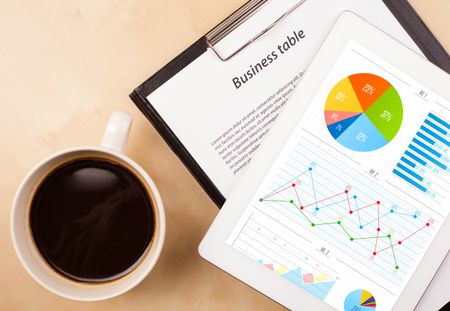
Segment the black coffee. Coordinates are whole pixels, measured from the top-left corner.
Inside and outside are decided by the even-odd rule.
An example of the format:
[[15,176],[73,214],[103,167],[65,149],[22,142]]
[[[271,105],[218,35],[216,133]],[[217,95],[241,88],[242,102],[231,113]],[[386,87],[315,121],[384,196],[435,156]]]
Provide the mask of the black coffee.
[[46,177],[37,190],[33,199],[30,214],[30,225],[35,244],[46,261],[57,271],[70,278],[85,282],[100,282],[112,280],[126,274],[140,261],[153,237],[154,231],[154,212],[147,192],[140,180],[126,168],[107,160],[93,159],[80,159],[63,165]]

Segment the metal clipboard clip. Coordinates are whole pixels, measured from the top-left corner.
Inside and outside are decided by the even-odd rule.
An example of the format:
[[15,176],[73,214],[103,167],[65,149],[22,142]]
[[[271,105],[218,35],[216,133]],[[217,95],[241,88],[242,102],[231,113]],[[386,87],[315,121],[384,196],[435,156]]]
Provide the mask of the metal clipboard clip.
[[228,61],[269,31],[283,20],[305,2],[307,0],[300,0],[287,11],[269,25],[240,47],[228,56],[223,56],[215,47],[215,45],[260,10],[269,0],[250,0],[244,5],[225,20],[206,34],[206,45],[223,61]]

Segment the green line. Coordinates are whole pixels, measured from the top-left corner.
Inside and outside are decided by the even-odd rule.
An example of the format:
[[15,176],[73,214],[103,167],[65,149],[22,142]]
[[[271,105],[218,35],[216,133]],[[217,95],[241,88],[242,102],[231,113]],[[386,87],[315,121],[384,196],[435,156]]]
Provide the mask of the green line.
[[[361,240],[370,239],[374,239],[378,237],[375,236],[371,236],[373,237],[368,237],[354,238],[354,240]],[[388,238],[388,236],[379,236],[378,238],[380,239],[383,238]]]
[[314,224],[313,223],[303,212],[295,203],[290,203],[293,204],[298,210],[299,211],[300,211],[303,216],[307,219],[310,224]]
[[339,223],[336,222],[330,222],[326,223],[316,223],[315,225],[319,226],[320,225],[335,225]]
[[[294,205],[297,209],[310,224],[311,226],[330,225],[339,225],[346,234],[350,239],[352,241],[357,240],[361,240],[374,239],[378,237],[376,236],[364,237],[354,238],[350,235],[343,225],[341,221],[334,222],[320,223],[316,224],[311,221],[308,217],[297,204],[295,204],[294,200],[280,200],[260,199],[261,202],[268,201],[266,202],[271,202],[288,203]],[[390,243],[395,264],[395,269],[398,270],[399,268],[396,257],[394,249],[392,242],[391,234],[389,234],[385,236],[378,236],[379,239],[384,238],[388,238]]]
[[351,237],[347,231],[340,222],[339,224],[344,231],[347,235],[350,239]]
[[392,251],[392,252],[394,259],[395,265],[395,269],[399,270],[397,269],[399,268],[398,266],[395,253],[392,243],[392,240],[390,236],[388,237],[390,242],[390,243]]
[[306,215],[306,213],[305,215],[301,209],[298,210],[302,213],[302,214],[310,223],[311,225],[312,223],[312,222]]
[[290,201],[286,200],[271,200],[263,199],[262,203],[263,202],[277,202],[286,203],[290,203]]

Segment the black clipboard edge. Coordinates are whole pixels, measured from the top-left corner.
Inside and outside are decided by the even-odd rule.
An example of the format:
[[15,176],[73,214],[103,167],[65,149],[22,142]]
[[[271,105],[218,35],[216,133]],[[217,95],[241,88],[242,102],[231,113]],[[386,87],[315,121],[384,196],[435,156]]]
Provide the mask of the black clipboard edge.
[[[205,52],[207,48],[206,40],[205,36],[203,36],[144,82],[129,95],[132,100],[144,115],[149,120],[171,149],[178,157],[213,201],[219,208],[225,203],[226,199],[213,182],[203,170],[179,139],[149,101],[146,97],[180,71]],[[448,54],[421,19],[409,3],[405,0],[383,0],[383,2],[407,32],[429,60],[450,74],[450,62]]]
[[206,38],[203,36],[139,86],[129,95],[131,99],[148,120],[149,120],[171,149],[187,168],[208,195],[219,208],[225,203],[225,198],[213,182],[199,165],[193,157],[146,97],[162,85],[206,51],[207,47]]
[[[146,95],[150,94],[170,79],[205,52],[206,52],[207,48],[206,39],[204,35],[167,64],[150,77],[139,86],[135,89],[133,93],[137,91],[141,93],[145,99]],[[147,102],[146,98],[144,102]]]
[[[130,95],[130,97],[139,109],[144,115],[149,120],[171,149],[187,168],[208,195],[219,208],[225,203],[225,198],[212,181],[195,160],[189,152],[152,105],[151,104],[142,93],[142,88],[138,86]],[[153,84],[161,80],[168,79],[168,75],[164,74],[164,76],[156,79],[156,82],[152,81]]]
[[450,74],[450,58],[447,52],[426,25],[408,1],[390,0],[383,0],[384,3],[404,28],[409,35],[428,59],[431,62],[445,71]]

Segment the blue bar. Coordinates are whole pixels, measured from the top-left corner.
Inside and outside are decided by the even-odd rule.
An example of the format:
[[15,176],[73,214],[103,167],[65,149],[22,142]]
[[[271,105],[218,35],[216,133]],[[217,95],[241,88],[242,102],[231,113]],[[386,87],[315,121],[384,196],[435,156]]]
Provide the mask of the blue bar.
[[437,131],[443,134],[444,135],[448,134],[447,133],[447,131],[443,129],[429,120],[427,118],[424,123],[428,125]]
[[444,170],[448,169],[447,168],[447,166],[446,166],[435,159],[429,155],[422,151],[416,147],[412,145],[409,145],[409,147],[412,151],[413,150],[425,158],[429,160],[435,164],[440,167]]
[[450,129],[450,124],[440,118],[432,113],[428,113],[430,114],[428,116],[432,119],[436,121],[448,129]]
[[410,178],[398,171],[399,170],[394,169],[393,173],[395,174],[409,183],[417,188],[423,192],[427,193],[427,189],[418,183],[414,181]]
[[397,167],[401,169],[405,172],[409,174],[415,178],[420,181],[423,181],[424,178],[418,174],[409,169],[405,166],[399,163],[398,162]]
[[403,162],[413,168],[417,167],[416,166],[416,164],[404,157],[403,157],[399,160],[402,162]]
[[427,151],[436,156],[439,158],[441,158],[441,154],[438,152],[434,150],[425,144],[415,138],[413,140],[414,144],[415,143],[426,150]]
[[422,125],[420,129],[432,136],[438,140],[445,144],[445,145],[450,147],[450,142],[443,138],[439,135],[435,133],[429,129]]
[[425,135],[421,132],[419,132],[418,131],[417,136],[421,138],[430,144],[433,145],[435,144],[435,141],[431,139]]
[[405,154],[406,155],[413,159],[420,164],[424,166],[426,166],[426,162],[421,159],[410,152],[408,151],[406,151]]

